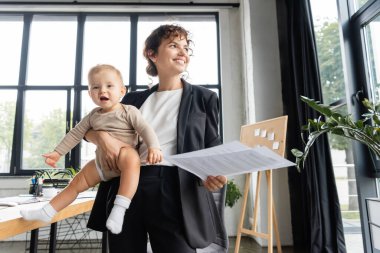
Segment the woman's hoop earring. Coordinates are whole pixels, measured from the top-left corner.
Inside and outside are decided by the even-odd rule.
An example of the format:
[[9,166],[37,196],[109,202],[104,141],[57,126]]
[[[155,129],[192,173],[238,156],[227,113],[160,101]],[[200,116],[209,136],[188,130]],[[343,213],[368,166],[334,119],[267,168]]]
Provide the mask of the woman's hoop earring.
[[190,75],[188,71],[187,70],[183,72],[181,76],[181,78],[184,78],[182,79],[187,80],[188,79]]
[[153,85],[153,78],[152,77],[148,75],[149,83],[148,82],[148,87],[152,87]]

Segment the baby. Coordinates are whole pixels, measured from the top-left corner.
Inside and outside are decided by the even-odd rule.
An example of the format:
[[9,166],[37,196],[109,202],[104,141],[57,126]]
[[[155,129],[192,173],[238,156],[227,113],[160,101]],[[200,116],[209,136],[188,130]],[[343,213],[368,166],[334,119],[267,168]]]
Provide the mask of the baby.
[[138,138],[137,134],[141,136],[148,145],[148,155],[147,162],[151,164],[162,162],[162,154],[159,145],[158,139],[152,128],[145,122],[141,115],[139,110],[134,106],[121,104],[120,99],[126,94],[126,89],[123,83],[120,71],[110,65],[97,65],[90,70],[88,75],[89,87],[89,95],[93,101],[98,107],[94,109],[77,124],[63,139],[52,152],[42,155],[45,157],[45,161],[49,166],[56,167],[57,161],[79,143],[89,129],[106,131],[110,134],[122,141],[126,144],[120,151],[118,158],[117,165],[120,172],[111,171],[101,168],[97,149],[96,154],[96,158],[85,165],[65,189],[56,196],[47,204],[43,208],[34,210],[21,210],[21,214],[25,220],[40,220],[46,222],[50,222],[54,215],[74,201],[80,192],[82,192],[96,185],[101,181],[107,181],[112,178],[120,176],[120,184],[113,208],[107,221],[106,226],[112,233],[116,234],[120,233],[122,229],[125,211],[129,208],[130,203],[137,189],[139,179],[140,167],[140,158],[135,148],[138,142]]

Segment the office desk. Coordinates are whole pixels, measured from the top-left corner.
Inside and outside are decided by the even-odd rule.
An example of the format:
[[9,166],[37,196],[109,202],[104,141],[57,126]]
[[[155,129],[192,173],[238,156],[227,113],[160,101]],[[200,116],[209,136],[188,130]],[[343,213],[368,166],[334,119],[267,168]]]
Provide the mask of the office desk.
[[[30,252],[37,252],[38,228],[43,227],[49,224],[44,222],[38,221],[27,221],[21,218],[20,211],[21,208],[36,208],[41,207],[48,202],[39,202],[35,203],[29,204],[14,206],[16,207],[8,207],[0,210],[0,241],[10,237],[29,231],[31,231]],[[75,200],[72,204],[61,211],[55,216],[51,223],[50,240],[50,247],[49,252],[55,252],[57,222],[67,218],[81,214],[91,210],[94,202],[94,198],[83,198]]]

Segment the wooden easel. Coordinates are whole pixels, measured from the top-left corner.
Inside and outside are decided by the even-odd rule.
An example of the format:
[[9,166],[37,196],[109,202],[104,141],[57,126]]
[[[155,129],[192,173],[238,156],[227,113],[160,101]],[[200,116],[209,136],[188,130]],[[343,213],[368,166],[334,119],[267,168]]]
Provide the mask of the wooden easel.
[[[257,224],[260,190],[260,186],[262,171],[258,171],[257,178],[256,193],[253,214],[253,223],[251,229],[244,228],[243,225],[251,179],[251,173],[246,174],[246,178],[240,219],[237,230],[237,235],[235,247],[235,253],[239,252],[241,236],[243,233],[259,237],[268,240],[268,253],[273,253],[273,234],[276,233],[277,251],[278,253],[282,253],[281,243],[279,235],[278,226],[273,200],[272,187],[272,170],[266,170],[265,173],[267,181],[267,195],[268,229],[267,233],[257,232]],[[276,152],[284,158],[285,150],[287,123],[287,116],[280,117],[264,121],[249,125],[241,126],[241,132],[240,141],[244,144],[251,147],[262,146],[266,146]]]

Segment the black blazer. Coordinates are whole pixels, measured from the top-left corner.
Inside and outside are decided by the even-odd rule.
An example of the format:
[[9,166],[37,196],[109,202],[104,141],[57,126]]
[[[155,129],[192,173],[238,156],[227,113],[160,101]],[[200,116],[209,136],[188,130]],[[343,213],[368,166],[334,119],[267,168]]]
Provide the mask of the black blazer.
[[[222,144],[218,132],[219,104],[217,94],[203,87],[192,85],[183,80],[183,91],[179,111],[177,127],[177,154],[198,150]],[[218,244],[225,248],[228,248],[228,240],[223,221],[223,213],[219,213],[215,204],[212,193],[207,190],[203,185],[200,179],[194,175],[184,170],[179,169],[179,176],[181,199],[185,231],[188,242],[194,248],[203,248],[212,243]],[[107,182],[103,182],[100,184],[93,208],[88,223],[89,228],[100,231],[106,231],[105,225],[108,214],[112,208],[114,199],[119,185],[119,177]],[[123,99],[122,103],[133,105],[140,108],[145,101],[153,92],[157,91],[158,84],[150,89],[142,91],[127,93]]]

